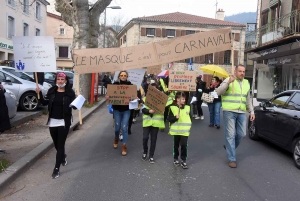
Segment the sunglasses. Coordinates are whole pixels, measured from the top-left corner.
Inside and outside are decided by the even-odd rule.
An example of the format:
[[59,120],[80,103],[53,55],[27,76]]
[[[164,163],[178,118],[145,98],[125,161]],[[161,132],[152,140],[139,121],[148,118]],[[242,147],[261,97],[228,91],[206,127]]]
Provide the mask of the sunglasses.
[[121,74],[120,77],[127,77],[127,75]]

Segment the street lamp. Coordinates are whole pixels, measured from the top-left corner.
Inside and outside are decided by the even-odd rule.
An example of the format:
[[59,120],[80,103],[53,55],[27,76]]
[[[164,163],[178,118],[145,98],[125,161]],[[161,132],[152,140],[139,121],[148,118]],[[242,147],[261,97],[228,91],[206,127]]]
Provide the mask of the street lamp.
[[104,13],[104,35],[103,44],[103,48],[105,48],[106,44],[105,46],[106,32],[106,8],[117,9],[121,9],[121,7],[119,6],[109,6],[111,7],[106,7]]

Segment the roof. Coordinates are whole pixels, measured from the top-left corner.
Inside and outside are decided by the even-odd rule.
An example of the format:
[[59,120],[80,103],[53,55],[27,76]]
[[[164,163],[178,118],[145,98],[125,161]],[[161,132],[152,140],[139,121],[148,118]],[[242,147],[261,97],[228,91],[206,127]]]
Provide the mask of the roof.
[[247,25],[237,23],[220,20],[216,19],[210,18],[194,15],[178,12],[174,12],[176,13],[171,13],[159,15],[150,16],[146,17],[140,17],[131,19],[133,20],[142,21],[161,22],[184,23],[210,25],[229,26],[233,26],[244,27]]
[[50,4],[48,1],[44,0],[39,0],[40,2],[47,6],[47,5],[51,5]]
[[62,17],[58,15],[48,12],[47,11],[47,16],[52,17],[57,19],[62,20]]

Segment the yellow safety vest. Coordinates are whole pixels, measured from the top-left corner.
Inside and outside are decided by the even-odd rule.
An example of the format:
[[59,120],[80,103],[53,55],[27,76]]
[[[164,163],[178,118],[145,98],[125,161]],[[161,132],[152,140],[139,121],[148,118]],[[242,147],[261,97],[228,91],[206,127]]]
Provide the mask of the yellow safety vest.
[[[164,117],[163,115],[154,113],[152,117],[149,115],[143,114],[143,127],[147,127],[151,126],[153,127],[157,127],[161,129],[164,129],[165,128]],[[145,105],[145,108],[149,110],[151,109]],[[143,98],[144,102],[146,102],[146,98]]]
[[[250,89],[250,85],[248,81],[248,80],[243,79],[242,84],[242,90],[240,84],[236,79],[232,84],[229,84],[229,87],[225,93],[225,94],[222,95],[222,108],[226,110],[236,110],[241,109],[242,111],[246,111],[246,107],[247,95]],[[232,90],[232,85],[234,88],[234,90]]]
[[160,79],[160,83],[165,93],[168,91],[168,88],[165,84],[163,80],[164,79]]
[[[191,121],[190,114],[190,106],[186,105],[185,106],[183,109],[180,109],[176,106],[171,106],[170,109],[172,113],[176,116],[179,113],[180,117],[175,123],[170,124],[169,134],[172,135],[176,135],[189,136],[192,123]],[[180,114],[179,111],[180,110]]]
[[171,94],[168,95],[168,100],[166,104],[166,106],[168,106],[172,104],[175,99],[175,95],[176,93],[177,92],[173,91],[169,93]]

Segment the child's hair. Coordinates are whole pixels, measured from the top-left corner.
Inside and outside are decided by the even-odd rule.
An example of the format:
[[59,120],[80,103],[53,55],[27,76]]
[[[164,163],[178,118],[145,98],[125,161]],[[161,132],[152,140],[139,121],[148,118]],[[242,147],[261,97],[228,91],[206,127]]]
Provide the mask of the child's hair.
[[184,92],[179,92],[181,91],[177,92],[175,96],[175,101],[174,99],[173,104],[177,104],[177,99],[182,97],[186,98],[186,96]]

